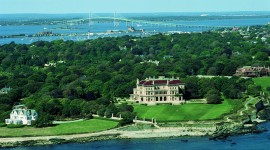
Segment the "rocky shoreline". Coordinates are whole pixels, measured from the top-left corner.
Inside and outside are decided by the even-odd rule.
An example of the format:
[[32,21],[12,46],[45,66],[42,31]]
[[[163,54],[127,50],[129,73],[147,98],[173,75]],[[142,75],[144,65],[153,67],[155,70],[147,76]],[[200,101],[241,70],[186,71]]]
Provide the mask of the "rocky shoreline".
[[218,130],[212,135],[208,138],[211,140],[224,140],[228,138],[230,136],[235,136],[245,134],[257,134],[262,133],[268,130],[264,129],[258,128],[258,126],[254,124],[252,124],[248,126],[240,126],[232,128],[231,129],[225,128]]
[[223,140],[230,136],[249,133],[260,133],[264,131],[256,127],[258,126],[254,125],[246,126],[235,125],[233,126],[224,126],[220,127],[214,131],[214,129],[210,128],[203,128],[199,129],[193,128],[189,128],[189,129],[181,127],[152,129],[136,131],[127,131],[116,129],[109,130],[96,133],[83,134],[73,135],[53,136],[33,137],[26,137],[4,138],[0,138],[0,148],[6,148],[24,146],[35,146],[54,145],[58,144],[77,143],[83,143],[95,141],[106,140],[122,139],[141,138],[168,138],[172,137],[191,136],[208,136],[210,140]]
[[80,138],[68,139],[57,138],[53,138],[46,140],[28,140],[24,141],[10,142],[0,142],[0,148],[8,148],[24,146],[36,146],[53,145],[59,144],[76,143],[84,143],[94,141],[107,140],[116,139],[120,139],[119,134],[111,134],[106,135],[96,136]]

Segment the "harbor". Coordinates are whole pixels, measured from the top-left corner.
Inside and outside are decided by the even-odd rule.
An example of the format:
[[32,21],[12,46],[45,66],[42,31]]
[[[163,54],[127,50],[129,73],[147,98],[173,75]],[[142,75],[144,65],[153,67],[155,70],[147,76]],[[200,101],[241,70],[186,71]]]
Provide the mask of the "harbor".
[[[9,22],[3,21],[2,22],[0,18],[0,44],[4,44],[9,43],[13,41],[20,44],[29,44],[41,40],[45,41],[62,40],[68,40],[81,41],[91,39],[107,37],[113,37],[129,35],[134,36],[143,36],[141,37],[149,36],[161,33],[168,34],[179,34],[184,33],[201,32],[225,28],[237,27],[253,25],[260,25],[267,24],[270,18],[266,17],[235,19],[221,19],[217,21],[215,20],[186,20],[156,21],[146,17],[144,18],[133,19],[136,14],[130,15],[122,16],[115,14],[115,17],[110,17],[102,16],[100,17],[90,14],[89,17],[81,17],[75,16],[79,19],[73,19],[72,14],[70,18],[62,19],[52,19],[52,21],[46,21],[46,19],[40,22],[45,22],[48,24],[41,24],[37,22],[33,21],[23,22],[19,24],[15,22],[13,24]],[[42,15],[39,16],[42,18]],[[140,16],[139,14],[136,15]]]

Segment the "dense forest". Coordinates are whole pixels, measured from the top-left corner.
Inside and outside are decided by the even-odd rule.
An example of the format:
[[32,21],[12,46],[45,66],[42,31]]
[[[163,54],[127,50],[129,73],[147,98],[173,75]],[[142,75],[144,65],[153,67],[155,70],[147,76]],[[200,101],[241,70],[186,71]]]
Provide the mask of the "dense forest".
[[[118,115],[120,112],[127,121],[136,115],[133,111],[133,107],[124,104],[118,105],[114,103],[117,97],[129,97],[134,87],[137,79],[143,79],[150,76],[155,76],[180,77],[186,84],[187,89],[185,95],[187,99],[192,98],[198,98],[219,96],[216,91],[223,93],[225,97],[236,99],[242,96],[241,92],[247,91],[253,95],[257,95],[260,89],[253,84],[251,79],[242,79],[235,77],[228,79],[224,78],[204,79],[200,79],[192,76],[201,74],[202,75],[230,76],[234,74],[236,69],[245,65],[264,66],[270,66],[270,62],[268,57],[270,54],[269,37],[266,42],[261,40],[262,35],[257,32],[269,32],[270,26],[254,26],[246,39],[239,31],[223,32],[219,31],[198,33],[172,34],[171,35],[159,34],[148,37],[134,37],[130,36],[103,38],[78,42],[58,40],[50,42],[42,41],[35,42],[28,45],[11,43],[0,46],[0,88],[5,87],[10,87],[13,89],[7,94],[0,95],[0,117],[1,121],[8,117],[13,105],[21,103],[25,104],[30,108],[35,108],[40,114],[39,121],[69,118],[78,118],[80,117],[91,118],[91,114],[97,114],[109,116],[113,113]],[[159,63],[154,63],[148,60],[157,61]]]

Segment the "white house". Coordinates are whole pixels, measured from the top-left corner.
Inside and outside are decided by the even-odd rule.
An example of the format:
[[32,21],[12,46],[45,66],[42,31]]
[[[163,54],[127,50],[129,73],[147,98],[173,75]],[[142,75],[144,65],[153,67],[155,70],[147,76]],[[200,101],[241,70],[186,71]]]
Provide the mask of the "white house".
[[35,110],[29,109],[23,105],[16,105],[15,107],[14,105],[12,112],[10,114],[10,119],[5,119],[5,123],[8,124],[16,124],[31,125],[33,120],[34,121],[37,120],[38,116],[37,112]]
[[5,87],[0,90],[0,94],[6,94],[12,90],[13,89],[9,87]]

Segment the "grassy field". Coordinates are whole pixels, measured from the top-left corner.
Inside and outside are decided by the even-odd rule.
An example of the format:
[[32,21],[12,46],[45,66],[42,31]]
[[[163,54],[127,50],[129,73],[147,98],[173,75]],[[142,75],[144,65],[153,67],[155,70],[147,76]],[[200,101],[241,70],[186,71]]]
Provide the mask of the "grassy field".
[[119,122],[107,120],[94,119],[90,119],[92,120],[88,120],[77,122],[62,124],[53,127],[41,128],[28,127],[26,126],[22,128],[14,128],[0,127],[0,137],[12,137],[31,136],[37,136],[56,135],[75,134],[84,133],[88,133],[101,131],[113,128],[117,126]]
[[141,105],[134,105],[135,112],[137,112],[138,117],[141,118],[145,117],[147,119],[155,118],[158,121],[176,121],[197,120],[207,120],[216,119],[220,118],[224,114],[232,112],[233,110],[237,110],[241,107],[243,107],[242,101],[238,100],[224,100],[222,104],[191,104],[177,105],[173,106],[168,104],[166,105],[149,106]]
[[263,77],[259,78],[253,78],[253,80],[256,85],[260,85],[261,86],[263,91],[266,91],[266,87],[269,86],[270,86],[270,77]]

